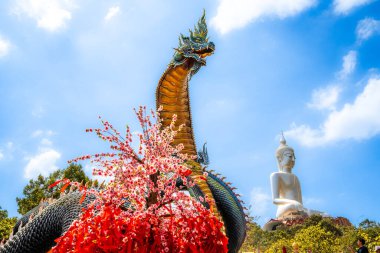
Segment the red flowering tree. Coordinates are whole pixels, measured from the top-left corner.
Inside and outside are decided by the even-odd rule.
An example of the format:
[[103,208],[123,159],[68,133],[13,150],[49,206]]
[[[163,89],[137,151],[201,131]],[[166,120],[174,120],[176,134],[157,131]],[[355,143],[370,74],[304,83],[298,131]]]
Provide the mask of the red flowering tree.
[[136,153],[132,147],[132,135],[128,126],[124,137],[108,122],[102,120],[103,129],[88,129],[87,132],[94,132],[102,139],[109,142],[112,152],[89,155],[77,158],[70,162],[89,159],[94,165],[93,175],[112,177],[104,190],[88,189],[77,182],[62,181],[66,187],[71,184],[78,187],[83,193],[82,202],[86,196],[93,195],[95,199],[83,212],[79,219],[75,221],[64,235],[56,240],[57,244],[51,251],[60,253],[73,252],[183,252],[227,252],[227,238],[223,232],[223,223],[199,202],[176,187],[176,182],[179,177],[183,181],[184,187],[192,187],[193,183],[190,176],[192,170],[186,165],[185,161],[193,158],[181,153],[183,145],[172,146],[173,139],[177,132],[174,129],[176,115],[169,127],[162,130],[159,118],[154,112],[147,116],[145,107],[141,107],[136,113],[142,128],[142,132],[139,136],[139,146]]

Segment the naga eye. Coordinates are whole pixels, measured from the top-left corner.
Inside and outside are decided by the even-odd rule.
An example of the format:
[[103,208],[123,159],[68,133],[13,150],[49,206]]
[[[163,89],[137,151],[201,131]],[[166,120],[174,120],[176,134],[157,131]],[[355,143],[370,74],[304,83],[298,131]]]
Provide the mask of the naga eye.
[[183,55],[179,54],[176,54],[175,57],[176,62],[177,61],[181,61],[183,59]]

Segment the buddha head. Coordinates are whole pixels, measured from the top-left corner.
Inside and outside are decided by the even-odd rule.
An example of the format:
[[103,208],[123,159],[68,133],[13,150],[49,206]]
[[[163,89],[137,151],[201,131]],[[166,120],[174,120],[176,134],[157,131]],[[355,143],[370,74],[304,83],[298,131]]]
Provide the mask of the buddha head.
[[280,144],[276,151],[276,155],[278,166],[278,167],[280,171],[291,172],[291,171],[295,164],[295,157],[293,148],[292,148],[286,144],[286,141],[283,135],[282,136],[280,142]]

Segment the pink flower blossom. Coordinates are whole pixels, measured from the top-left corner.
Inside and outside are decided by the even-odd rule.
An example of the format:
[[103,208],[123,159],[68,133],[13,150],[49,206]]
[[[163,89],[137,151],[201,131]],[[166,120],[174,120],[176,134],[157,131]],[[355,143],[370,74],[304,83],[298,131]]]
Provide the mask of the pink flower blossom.
[[[103,129],[87,129],[86,132],[95,132],[99,138],[110,143],[110,152],[82,156],[69,161],[74,162],[85,160],[90,160],[95,166],[92,174],[102,176],[109,176],[113,179],[106,185],[105,189],[89,189],[77,182],[71,182],[65,179],[54,183],[52,187],[58,184],[73,185],[83,192],[82,201],[86,195],[95,196],[95,200],[86,208],[79,219],[75,221],[64,235],[56,240],[57,244],[51,252],[173,252],[227,252],[227,238],[222,230],[223,224],[213,214],[194,198],[187,195],[175,186],[177,178],[181,178],[185,187],[191,187],[195,184],[191,178],[191,169],[183,162],[193,158],[181,153],[183,145],[172,146],[172,143],[177,132],[174,129],[176,118],[174,114],[172,123],[169,127],[162,129],[159,119],[159,114],[152,112],[148,116],[144,106],[135,111],[143,132],[139,136],[138,153],[132,149],[132,135],[128,126],[123,137],[109,122],[100,118],[103,125]],[[158,120],[154,124],[151,120]]]

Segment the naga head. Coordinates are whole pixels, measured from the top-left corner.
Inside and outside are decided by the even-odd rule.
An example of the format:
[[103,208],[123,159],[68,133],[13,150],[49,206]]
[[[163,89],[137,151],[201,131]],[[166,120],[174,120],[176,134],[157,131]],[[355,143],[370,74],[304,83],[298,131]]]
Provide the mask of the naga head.
[[208,32],[206,21],[205,12],[204,10],[202,17],[199,20],[193,31],[189,30],[190,34],[188,37],[181,34],[179,38],[179,44],[178,48],[175,48],[175,53],[171,64],[178,65],[182,64],[189,59],[193,59],[194,63],[193,67],[193,75],[201,66],[206,65],[205,58],[213,53],[215,49],[215,46],[213,42],[210,42],[207,36]]

